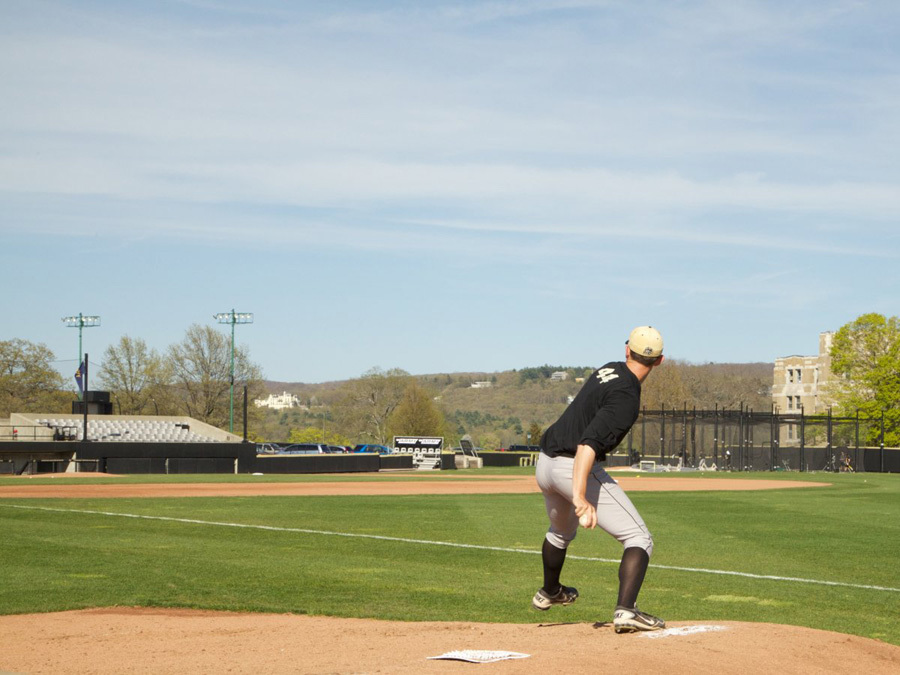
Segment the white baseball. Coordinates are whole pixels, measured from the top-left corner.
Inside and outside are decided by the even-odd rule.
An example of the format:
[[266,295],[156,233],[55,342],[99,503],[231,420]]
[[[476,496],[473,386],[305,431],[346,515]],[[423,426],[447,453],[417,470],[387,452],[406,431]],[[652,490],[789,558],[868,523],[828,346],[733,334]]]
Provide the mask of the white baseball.
[[591,523],[590,513],[585,513],[580,516],[579,520],[581,527],[588,528]]

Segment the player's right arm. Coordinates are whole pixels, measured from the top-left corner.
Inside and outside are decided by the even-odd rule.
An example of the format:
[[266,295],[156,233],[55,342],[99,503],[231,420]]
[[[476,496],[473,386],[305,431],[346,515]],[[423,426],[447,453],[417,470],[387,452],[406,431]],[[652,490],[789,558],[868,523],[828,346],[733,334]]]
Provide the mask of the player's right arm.
[[581,518],[586,513],[591,521],[585,526],[592,529],[596,524],[596,510],[595,505],[589,503],[585,498],[588,476],[593,467],[596,457],[596,451],[588,445],[578,445],[576,452],[573,471],[573,503],[577,515]]

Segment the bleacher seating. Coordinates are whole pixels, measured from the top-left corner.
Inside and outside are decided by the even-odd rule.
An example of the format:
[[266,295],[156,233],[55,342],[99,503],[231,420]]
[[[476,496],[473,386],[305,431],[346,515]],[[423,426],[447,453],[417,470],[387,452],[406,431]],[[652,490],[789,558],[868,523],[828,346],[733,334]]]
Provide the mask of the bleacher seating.
[[[92,441],[113,442],[117,441],[138,442],[217,442],[214,438],[192,432],[189,424],[169,421],[153,420],[133,420],[101,419],[91,418],[88,423],[88,439]],[[46,418],[35,420],[40,424],[55,430],[59,438],[81,439],[83,435],[83,420],[79,418]]]

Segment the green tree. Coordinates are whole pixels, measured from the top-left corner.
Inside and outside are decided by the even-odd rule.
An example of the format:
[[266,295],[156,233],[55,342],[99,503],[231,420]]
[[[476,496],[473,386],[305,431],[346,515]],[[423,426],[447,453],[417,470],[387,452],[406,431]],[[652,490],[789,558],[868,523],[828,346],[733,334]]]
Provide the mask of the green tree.
[[530,436],[529,444],[534,445],[539,445],[543,431],[540,425],[536,422],[532,422],[527,432]]
[[407,386],[400,401],[389,417],[387,426],[389,437],[398,436],[445,436],[446,432],[444,416],[435,403],[431,394],[414,380],[411,380]]
[[376,367],[368,371],[358,379],[347,382],[333,408],[336,424],[340,431],[360,442],[364,440],[382,444],[389,440],[388,420],[402,399],[411,378],[409,373],[400,369],[382,370]]
[[[881,314],[868,313],[841,327],[834,335],[830,354],[832,373],[836,376],[829,387],[829,394],[841,414],[855,415],[857,409],[862,415],[879,419],[883,411],[885,420],[884,444],[892,447],[900,445],[900,319],[895,316],[887,318]],[[880,425],[866,425],[866,443],[873,445],[880,441]]]
[[138,338],[134,339],[126,335],[121,338],[117,344],[108,346],[104,353],[101,367],[98,378],[102,387],[111,392],[120,414],[136,415],[150,413],[157,413],[159,409],[159,399],[167,400],[162,391],[168,385],[171,378],[171,366],[162,359],[156,351],[149,348],[144,340]]
[[48,413],[71,412],[72,393],[62,391],[64,384],[63,376],[51,366],[56,356],[47,346],[16,338],[11,340],[0,341],[0,416],[7,417],[12,413],[39,412]]
[[[172,389],[180,412],[194,418],[227,430],[229,421],[230,389],[231,345],[229,337],[211,327],[194,324],[188,329],[182,342],[171,346],[167,352],[172,370]],[[243,394],[243,386],[248,386],[248,400],[262,397],[264,390],[261,367],[251,362],[246,346],[237,346],[235,350],[235,410],[239,409]],[[263,415],[256,406],[249,405],[248,415],[254,422]]]
[[493,451],[501,448],[503,444],[498,434],[491,432],[487,432],[480,435],[477,440],[476,446],[480,447],[485,451]]

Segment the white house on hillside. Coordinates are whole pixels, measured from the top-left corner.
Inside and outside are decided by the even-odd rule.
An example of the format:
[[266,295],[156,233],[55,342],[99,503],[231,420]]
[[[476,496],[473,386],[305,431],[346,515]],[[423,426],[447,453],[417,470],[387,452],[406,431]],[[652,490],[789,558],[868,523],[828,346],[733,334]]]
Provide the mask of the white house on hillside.
[[258,399],[254,400],[254,404],[258,407],[266,407],[278,410],[295,407],[300,405],[300,401],[297,396],[284,391],[281,395],[270,394],[267,399]]

